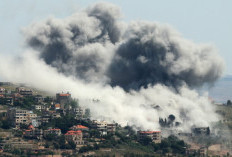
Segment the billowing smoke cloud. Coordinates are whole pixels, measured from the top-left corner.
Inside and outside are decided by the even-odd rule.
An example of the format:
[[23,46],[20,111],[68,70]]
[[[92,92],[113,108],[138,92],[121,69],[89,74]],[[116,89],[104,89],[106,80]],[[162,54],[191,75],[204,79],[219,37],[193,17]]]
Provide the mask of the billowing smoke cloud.
[[146,85],[159,83],[174,87],[176,87],[185,83],[190,87],[202,85],[204,83],[209,82],[207,83],[213,82],[221,75],[223,66],[221,58],[215,53],[215,49],[211,46],[207,45],[199,45],[192,43],[192,42],[182,38],[179,34],[170,28],[158,24],[145,22],[137,22],[129,25],[125,35],[124,36],[125,40],[120,45],[117,50],[112,62],[108,70],[108,74],[111,79],[111,84],[115,86],[118,85],[126,89],[138,89],[142,86],[148,87]]
[[115,48],[113,45],[119,41],[122,25],[117,21],[120,16],[120,13],[118,8],[110,4],[101,3],[89,8],[85,11],[74,15],[65,19],[59,19],[51,18],[43,22],[38,23],[33,25],[26,30],[27,38],[28,45],[40,51],[40,57],[43,58],[46,63],[55,67],[61,72],[65,73],[67,75],[73,75],[77,77],[88,81],[93,80],[98,78],[98,75],[102,80],[102,76],[107,67],[106,65],[109,64]]
[[[207,96],[199,96],[197,92],[192,89],[196,86],[200,86],[205,83],[212,83],[220,77],[222,73],[224,64],[214,47],[210,45],[201,44],[197,44],[185,39],[178,33],[170,27],[162,25],[158,23],[142,22],[125,23],[121,21],[120,9],[112,4],[104,3],[100,3],[90,7],[85,10],[64,19],[51,18],[34,24],[25,29],[25,33],[27,45],[35,50],[23,53],[19,60],[7,59],[0,63],[0,75],[9,81],[24,82],[28,83],[40,89],[46,90],[52,93],[67,90],[71,92],[74,97],[78,98],[83,106],[90,107],[94,118],[103,118],[109,120],[114,120],[122,124],[129,124],[142,129],[161,129],[158,122],[159,117],[166,118],[171,114],[175,115],[177,121],[181,123],[178,129],[189,130],[192,125],[203,126],[208,126],[213,121],[217,121],[217,116],[214,111],[213,107],[208,100]],[[99,101],[91,101],[94,99]],[[14,65],[8,63],[15,63]]]

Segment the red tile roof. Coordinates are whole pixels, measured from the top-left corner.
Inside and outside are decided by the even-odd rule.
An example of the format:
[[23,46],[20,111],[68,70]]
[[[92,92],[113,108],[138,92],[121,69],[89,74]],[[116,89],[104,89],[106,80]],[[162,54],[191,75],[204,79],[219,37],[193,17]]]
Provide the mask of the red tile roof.
[[59,94],[59,96],[70,96],[72,94]]
[[88,127],[81,125],[77,125],[74,127],[78,128],[83,129],[88,129]]
[[35,126],[31,125],[27,128],[30,129],[34,129],[34,127]]
[[82,134],[82,131],[78,130],[79,131],[75,131],[71,130],[72,131],[68,131],[65,135],[78,135]]

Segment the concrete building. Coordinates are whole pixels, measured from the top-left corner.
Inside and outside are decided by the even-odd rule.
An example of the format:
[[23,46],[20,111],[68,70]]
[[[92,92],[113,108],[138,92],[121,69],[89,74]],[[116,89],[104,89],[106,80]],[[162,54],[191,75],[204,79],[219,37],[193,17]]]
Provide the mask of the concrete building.
[[23,87],[18,87],[17,89],[16,87],[16,92],[23,96],[32,96],[33,95],[33,91],[31,89],[27,89]]
[[24,135],[24,137],[29,138],[38,139],[42,139],[43,134],[43,130],[42,129],[34,128],[31,124],[28,128],[28,130],[25,130]]
[[101,121],[93,120],[92,123],[91,128],[96,129],[102,134],[100,135],[105,135],[110,134],[108,133],[114,134],[116,130],[116,124],[112,123],[108,123],[105,121]]
[[43,103],[44,101],[44,100],[43,96],[39,95],[35,95],[37,96],[34,96],[34,100],[38,103]]
[[1,87],[0,88],[0,94],[5,94],[6,91],[5,88]]
[[116,128],[116,124],[114,123],[109,123],[111,124],[107,124],[107,133],[114,134],[115,134]]
[[32,120],[37,118],[37,114],[35,114],[31,111],[19,109],[13,108],[9,109],[7,112],[7,116],[10,121],[12,121],[13,125],[17,128],[21,127],[20,126],[20,124],[24,124],[28,125],[32,123]]
[[57,103],[58,103],[62,106],[59,108],[64,109],[65,104],[69,104],[71,101],[71,94],[67,93],[57,93],[56,95],[56,99]]
[[14,102],[12,97],[8,96],[7,96],[0,94],[0,104],[2,105],[6,105],[13,106]]
[[139,142],[140,141],[144,139],[146,137],[150,137],[152,141],[152,142],[157,143],[161,143],[161,131],[138,131],[137,134]]
[[65,135],[66,142],[67,140],[68,142],[71,141],[75,143],[76,145],[80,145],[83,144],[82,136],[83,137],[82,131],[78,130],[79,131],[75,131],[71,130],[72,131],[68,131]]
[[89,128],[85,126],[81,125],[74,125],[76,126],[73,126],[69,129],[71,130],[76,131],[80,130],[81,132],[82,130],[83,138],[89,137]]
[[43,134],[44,132],[44,137],[45,137],[50,134],[58,136],[62,135],[61,134],[61,130],[56,128],[52,129],[44,130]]
[[193,128],[193,130],[192,130],[195,135],[210,135],[210,131],[209,127],[195,127],[197,128]]
[[94,120],[93,119],[91,128],[96,129],[100,132],[101,135],[107,135],[107,122],[105,121],[100,121]]
[[84,112],[82,108],[80,107],[78,107],[74,109],[75,118],[78,119],[83,119],[84,115]]
[[47,107],[44,105],[35,105],[35,109],[39,111],[46,110],[47,110]]

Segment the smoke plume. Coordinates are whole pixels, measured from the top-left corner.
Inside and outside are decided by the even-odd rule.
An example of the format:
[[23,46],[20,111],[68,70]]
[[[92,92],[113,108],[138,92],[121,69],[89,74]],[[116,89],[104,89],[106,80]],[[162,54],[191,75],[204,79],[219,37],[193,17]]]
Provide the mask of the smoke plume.
[[[141,129],[160,129],[158,121],[160,117],[165,118],[171,114],[175,115],[176,120],[182,124],[178,128],[185,131],[188,130],[194,125],[201,126],[208,126],[212,122],[217,120],[217,116],[214,111],[213,107],[206,96],[200,96],[193,88],[216,81],[222,74],[224,66],[223,61],[213,46],[208,44],[196,44],[189,40],[185,39],[177,32],[169,26],[164,25],[152,22],[136,22],[126,23],[121,20],[121,15],[120,10],[117,6],[107,3],[98,3],[82,11],[64,19],[59,19],[52,17],[45,20],[33,24],[24,29],[26,45],[30,48],[18,58],[14,59],[4,56],[5,60],[0,63],[0,76],[8,80],[16,82],[25,82],[40,89],[46,90],[52,93],[66,90],[71,92],[74,97],[78,98],[83,106],[90,107],[94,119],[101,118],[109,120],[113,120],[122,124],[129,124]],[[91,101],[94,99],[100,101]]]

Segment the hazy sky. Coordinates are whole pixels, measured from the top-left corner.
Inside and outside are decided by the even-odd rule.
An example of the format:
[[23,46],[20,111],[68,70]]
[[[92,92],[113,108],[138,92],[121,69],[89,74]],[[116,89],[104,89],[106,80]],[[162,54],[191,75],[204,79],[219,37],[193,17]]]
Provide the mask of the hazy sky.
[[[125,21],[140,20],[144,20],[155,21],[168,24],[177,29],[184,37],[192,40],[198,43],[203,42],[214,44],[218,49],[220,54],[224,59],[226,63],[226,69],[225,74],[232,74],[232,55],[231,51],[232,39],[231,40],[232,32],[232,18],[230,17],[232,14],[232,0],[226,0],[221,1],[217,0],[193,0],[189,1],[183,0],[167,0],[163,1],[159,0],[145,0],[141,1],[129,0],[110,0],[107,2],[111,2],[117,5],[121,8],[123,14],[123,18]],[[24,27],[33,22],[39,20],[44,19],[49,16],[61,17],[65,17],[75,12],[84,8],[90,4],[97,2],[99,2],[95,0],[31,0],[0,0],[0,53],[16,54],[22,52],[23,42],[23,37],[20,31]]]

